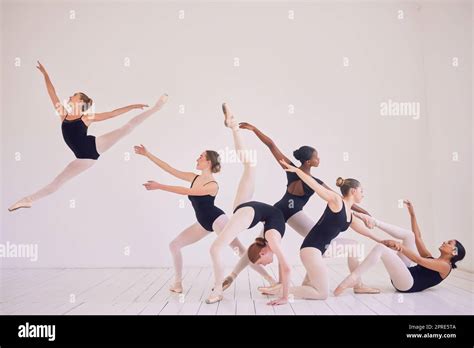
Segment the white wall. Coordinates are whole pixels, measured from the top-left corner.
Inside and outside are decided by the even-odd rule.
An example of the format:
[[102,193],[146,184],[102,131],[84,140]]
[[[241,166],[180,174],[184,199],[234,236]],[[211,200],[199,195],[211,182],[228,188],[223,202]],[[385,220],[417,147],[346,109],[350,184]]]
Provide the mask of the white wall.
[[[85,2],[7,1],[2,4],[2,161],[1,240],[16,243],[38,243],[40,256],[37,262],[13,258],[2,260],[5,267],[106,267],[163,266],[172,264],[167,247],[172,238],[195,220],[189,201],[184,197],[185,208],[179,207],[181,197],[163,192],[146,192],[140,185],[150,178],[175,185],[180,183],[133,154],[132,145],[142,143],[177,168],[191,171],[200,152],[209,148],[219,150],[233,146],[230,132],[223,127],[220,104],[227,100],[241,120],[252,122],[271,136],[288,156],[300,145],[313,145],[320,151],[321,165],[313,174],[334,186],[336,176],[359,178],[366,191],[365,207],[378,218],[409,227],[407,212],[397,207],[399,198],[409,198],[414,202],[427,245],[435,251],[440,242],[457,237],[469,250],[462,267],[473,271],[472,244],[472,162],[472,6],[470,1],[420,2],[301,2],[288,4],[283,2]],[[133,103],[153,103],[162,92],[169,92],[170,102],[164,109],[103,156],[93,168],[71,182],[56,194],[37,203],[32,209],[9,213],[5,210],[11,203],[51,180],[74,157],[62,140],[59,123],[50,104],[41,75],[34,66],[38,59],[46,66],[61,98],[82,90],[94,99],[99,112]],[[275,203],[284,193],[285,176],[268,151],[250,133],[245,134],[248,145],[259,152],[256,200]],[[216,203],[229,213],[241,170],[239,164],[224,164],[222,173],[218,175],[221,189]],[[380,103],[388,100],[421,103],[421,119],[380,116]],[[213,237],[184,250],[187,265],[209,265],[208,249]],[[299,263],[298,250],[302,239],[288,229],[284,244],[292,263]],[[90,127],[91,134],[100,135],[121,125],[132,116],[127,115]],[[316,221],[325,207],[321,200],[314,198],[305,209]],[[241,239],[249,244],[258,231],[243,231]],[[235,261],[229,249],[225,257],[228,266]],[[453,68],[451,57],[459,57],[460,66]],[[288,114],[288,104],[295,105],[295,114]],[[459,162],[452,161],[452,152],[459,152]],[[295,20],[288,20],[288,10],[294,10]],[[69,200],[76,199],[76,209],[69,208]],[[15,57],[21,58],[21,67],[14,67]],[[124,67],[124,58],[130,57],[131,67]],[[235,56],[239,58],[241,67],[233,67]],[[349,57],[349,67],[343,67],[343,57]],[[185,19],[178,19],[179,10],[185,10]],[[126,246],[131,248],[130,257],[123,254]],[[185,105],[185,115],[178,113],[181,104]],[[349,152],[349,161],[343,161],[343,152]],[[71,9],[75,11],[76,19],[69,19]],[[21,161],[15,161],[15,153],[21,153]],[[361,240],[353,231],[346,234]],[[124,159],[128,151],[132,159]],[[405,18],[398,18],[401,9]]]

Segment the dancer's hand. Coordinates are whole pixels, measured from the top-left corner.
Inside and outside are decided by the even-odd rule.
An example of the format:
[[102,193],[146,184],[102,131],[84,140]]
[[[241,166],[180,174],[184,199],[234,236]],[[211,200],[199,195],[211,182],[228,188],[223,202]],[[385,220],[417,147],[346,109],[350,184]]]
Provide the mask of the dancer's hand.
[[239,128],[248,130],[253,131],[257,130],[256,129],[256,127],[246,122],[242,122],[240,123],[239,124]]
[[411,216],[415,215],[413,204],[409,200],[405,200],[403,201],[404,203],[407,207],[408,211]]
[[274,300],[271,301],[266,304],[269,305],[274,306],[278,305],[282,305],[288,303],[288,299],[284,297],[281,297],[281,298]]
[[140,155],[147,156],[149,153],[145,146],[141,144],[139,145],[141,146],[134,146],[134,149],[135,153]]
[[148,190],[154,190],[161,189],[162,185],[162,184],[159,183],[154,181],[146,181],[148,182],[142,185]]
[[279,161],[284,168],[285,171],[289,172],[293,172],[295,173],[300,170],[300,169],[286,162],[285,160],[281,159]]
[[400,251],[402,250],[402,246],[401,243],[397,242],[393,240],[384,240],[380,242],[389,248],[396,251]]
[[46,69],[44,67],[38,60],[37,63],[37,69],[41,71],[40,72],[44,75],[47,75]]
[[145,107],[149,107],[149,105],[145,104],[134,104],[130,106],[134,109],[142,109],[142,111]]

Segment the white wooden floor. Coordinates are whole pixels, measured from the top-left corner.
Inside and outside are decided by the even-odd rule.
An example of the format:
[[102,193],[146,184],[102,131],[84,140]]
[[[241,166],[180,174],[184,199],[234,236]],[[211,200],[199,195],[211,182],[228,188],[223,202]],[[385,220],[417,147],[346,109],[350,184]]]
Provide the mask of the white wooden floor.
[[[173,272],[171,268],[80,269],[0,269],[0,314],[7,315],[49,315],[53,314],[64,315],[177,315],[308,315],[375,315],[424,314],[428,315],[449,314],[474,314],[474,274],[456,270],[440,285],[421,293],[409,294],[396,293],[391,285],[387,275],[381,266],[372,271],[364,280],[368,285],[380,287],[383,293],[376,295],[354,295],[351,290],[337,298],[331,295],[326,301],[295,300],[287,305],[273,307],[265,305],[268,299],[257,291],[257,287],[263,284],[261,277],[251,270],[244,271],[232,286],[225,293],[225,300],[216,304],[208,305],[203,302],[209,293],[212,286],[212,268],[186,268],[184,281],[185,291],[183,295],[171,294],[168,289],[173,277]],[[332,291],[348,272],[345,264],[329,264],[330,274],[330,287]],[[300,266],[293,266],[292,283],[300,284],[304,276],[304,269]]]

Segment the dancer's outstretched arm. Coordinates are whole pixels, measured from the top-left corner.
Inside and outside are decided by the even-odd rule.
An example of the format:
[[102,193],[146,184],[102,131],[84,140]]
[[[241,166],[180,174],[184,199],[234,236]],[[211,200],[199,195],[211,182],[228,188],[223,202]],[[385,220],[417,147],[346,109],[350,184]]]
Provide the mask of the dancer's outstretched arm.
[[215,195],[218,189],[217,183],[212,182],[200,187],[193,187],[191,188],[179,186],[174,186],[166,185],[159,183],[155,181],[149,181],[142,185],[148,190],[161,190],[178,194],[183,195],[203,196],[206,195]]
[[429,269],[442,273],[448,273],[450,269],[449,263],[439,259],[427,258],[419,255],[413,251],[408,248],[406,248],[403,244],[393,240],[385,240],[380,242],[393,250],[400,252],[407,257],[412,261],[418,264]]
[[[273,155],[277,161],[282,167],[284,170],[286,167],[280,163],[280,160],[284,160],[286,163],[291,164],[291,160],[286,157],[280,150],[273,140],[258,129],[258,128],[251,124],[246,122],[241,122],[238,126],[242,129],[246,129],[254,132],[257,136],[270,150]],[[362,208],[355,204],[353,204],[351,209],[357,212],[363,213],[369,215],[370,215],[366,210]],[[323,182],[322,186],[331,191],[336,192],[324,183]]]
[[353,217],[350,227],[356,232],[375,241],[376,242],[382,242],[382,239],[377,237],[371,230],[366,227],[362,221],[356,218],[355,220]]
[[294,166],[287,163],[283,160],[280,160],[280,163],[285,170],[287,171],[296,173],[300,179],[304,182],[320,196],[324,200],[331,206],[333,204],[339,205],[342,201],[341,196],[337,193],[331,190],[320,184],[313,178],[300,169]]
[[144,104],[133,104],[120,108],[116,109],[112,111],[108,112],[97,113],[89,114],[88,117],[91,122],[97,122],[106,120],[123,114],[135,109],[142,109],[142,110],[149,105]]
[[291,160],[286,157],[280,150],[271,138],[266,135],[254,126],[250,124],[245,122],[242,122],[238,124],[241,129],[246,129],[254,132],[259,139],[268,147],[273,155],[277,161],[282,167],[284,169],[286,168],[279,161],[283,159],[288,164],[292,163]]
[[144,145],[140,144],[140,146],[134,146],[135,153],[146,157],[166,172],[180,179],[190,182],[196,177],[196,174],[192,172],[186,172],[178,170],[168,164],[149,152]]
[[415,236],[415,241],[417,249],[419,253],[422,257],[432,257],[431,253],[429,251],[426,247],[423,241],[421,236],[421,232],[419,227],[417,221],[413,205],[409,200],[404,200],[405,205],[407,206],[410,217],[412,230]]
[[67,114],[67,110],[65,108],[61,103],[56,93],[55,89],[45,68],[38,60],[38,65],[37,67],[43,75],[44,77],[48,93],[55,109],[57,113],[61,118],[65,118]]

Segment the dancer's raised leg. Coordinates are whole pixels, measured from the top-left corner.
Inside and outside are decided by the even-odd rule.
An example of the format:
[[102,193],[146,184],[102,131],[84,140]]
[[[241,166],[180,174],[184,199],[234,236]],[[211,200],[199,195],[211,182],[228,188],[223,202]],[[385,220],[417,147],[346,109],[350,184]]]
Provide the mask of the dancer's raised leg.
[[[420,255],[416,246],[415,236],[414,233],[410,230],[381,221],[374,218],[365,214],[357,213],[357,216],[359,216],[368,224],[379,228],[395,238],[400,239],[405,247],[409,249],[418,255]],[[413,262],[400,252],[398,254],[399,256],[407,266],[413,265]]]
[[168,98],[167,94],[163,94],[160,98],[156,104],[151,108],[141,113],[134,117],[123,126],[115,130],[97,137],[96,138],[96,143],[97,151],[100,155],[109,149],[120,140],[129,134],[140,124],[153,114],[161,109],[166,102]]
[[[245,207],[236,211],[211,246],[210,252],[213,264],[215,282],[213,291],[206,302],[213,303],[221,300],[222,296],[223,268],[221,258],[221,253],[224,246],[230,244],[238,235],[242,231],[249,227],[254,217],[254,210],[249,207]],[[240,160],[244,166],[244,170],[239,184],[234,202],[234,209],[241,204],[251,200],[254,192],[255,182],[255,174],[256,168],[254,163],[251,163],[250,157],[243,144],[238,123],[235,119],[228,105],[224,103],[223,108],[225,119],[224,123],[227,127],[232,129],[235,148]]]

